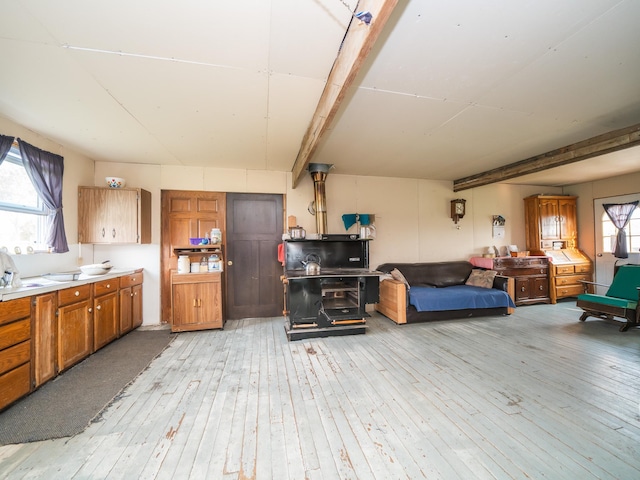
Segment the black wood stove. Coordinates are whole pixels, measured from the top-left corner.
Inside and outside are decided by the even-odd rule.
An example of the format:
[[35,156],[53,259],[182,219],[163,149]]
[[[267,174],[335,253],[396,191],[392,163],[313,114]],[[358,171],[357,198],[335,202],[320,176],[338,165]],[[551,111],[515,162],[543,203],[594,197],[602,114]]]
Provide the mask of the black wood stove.
[[[285,330],[289,340],[338,335],[362,334],[366,332],[366,304],[379,302],[379,272],[369,270],[369,240],[360,240],[357,235],[333,235],[321,234],[319,239],[309,240],[286,240],[284,248],[285,258],[283,282],[285,286]],[[305,265],[310,261],[315,261],[320,264],[320,273],[308,273]]]

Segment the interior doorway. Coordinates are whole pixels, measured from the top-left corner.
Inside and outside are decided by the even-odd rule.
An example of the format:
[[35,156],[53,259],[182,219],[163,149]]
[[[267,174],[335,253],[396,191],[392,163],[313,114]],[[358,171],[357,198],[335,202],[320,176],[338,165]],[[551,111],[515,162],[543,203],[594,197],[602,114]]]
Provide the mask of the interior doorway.
[[282,241],[284,220],[283,195],[272,194],[228,193],[226,199],[226,319],[282,316],[284,291],[281,279],[282,266],[278,261],[278,246]]

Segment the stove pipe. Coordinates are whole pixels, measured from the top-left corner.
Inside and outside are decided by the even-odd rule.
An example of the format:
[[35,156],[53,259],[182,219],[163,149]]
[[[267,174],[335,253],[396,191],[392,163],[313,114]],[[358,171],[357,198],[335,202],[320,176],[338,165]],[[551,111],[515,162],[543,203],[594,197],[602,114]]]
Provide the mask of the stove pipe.
[[327,229],[327,216],[326,203],[325,182],[329,169],[333,166],[332,164],[310,163],[308,168],[314,183],[315,208],[316,224],[318,234],[325,234]]

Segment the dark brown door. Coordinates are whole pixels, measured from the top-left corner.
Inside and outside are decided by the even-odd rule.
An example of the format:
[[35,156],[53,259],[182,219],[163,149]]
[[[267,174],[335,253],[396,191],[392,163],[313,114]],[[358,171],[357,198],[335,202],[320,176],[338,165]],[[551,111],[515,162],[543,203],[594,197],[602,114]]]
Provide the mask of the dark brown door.
[[282,266],[277,259],[278,245],[282,242],[283,224],[283,196],[274,194],[252,194],[228,193],[226,199],[226,280],[226,313],[228,319],[281,316],[283,309],[283,286],[280,278],[283,272]]

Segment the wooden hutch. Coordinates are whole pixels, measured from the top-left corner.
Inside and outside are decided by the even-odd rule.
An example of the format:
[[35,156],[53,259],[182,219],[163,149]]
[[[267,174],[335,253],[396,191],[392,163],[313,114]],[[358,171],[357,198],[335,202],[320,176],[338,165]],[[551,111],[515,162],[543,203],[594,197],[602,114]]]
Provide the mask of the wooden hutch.
[[593,269],[591,260],[578,248],[577,235],[577,212],[576,203],[577,197],[562,195],[534,195],[524,199],[525,207],[526,248],[534,255],[542,255],[548,257],[550,262],[549,275],[550,284],[549,289],[551,304],[562,298],[576,296],[584,291],[584,285],[581,280],[591,281]]

